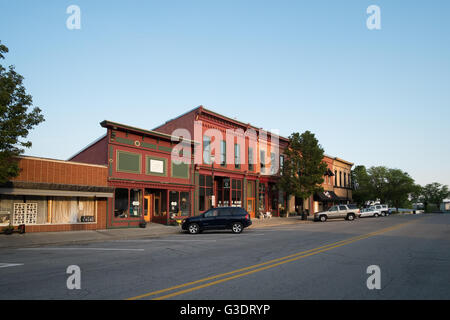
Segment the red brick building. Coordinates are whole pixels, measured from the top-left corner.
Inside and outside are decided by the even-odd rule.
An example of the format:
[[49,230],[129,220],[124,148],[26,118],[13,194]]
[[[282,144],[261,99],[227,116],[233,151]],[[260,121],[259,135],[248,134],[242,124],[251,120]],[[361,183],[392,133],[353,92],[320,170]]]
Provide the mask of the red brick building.
[[194,161],[195,165],[194,176],[195,193],[199,196],[194,198],[194,211],[201,213],[213,206],[243,206],[254,218],[259,213],[268,211],[275,215],[279,215],[281,207],[285,207],[286,201],[284,194],[278,191],[276,187],[283,161],[283,152],[289,140],[256,127],[216,113],[200,106],[155,128],[156,131],[174,135],[183,135],[200,143],[196,148]]
[[26,224],[26,232],[86,230],[106,229],[106,213],[110,204],[108,200],[113,197],[112,188],[107,187],[107,167],[103,165],[96,165],[33,157],[19,157],[18,162],[20,169],[20,174],[9,182],[0,186],[0,226],[5,226],[10,223],[15,226]]

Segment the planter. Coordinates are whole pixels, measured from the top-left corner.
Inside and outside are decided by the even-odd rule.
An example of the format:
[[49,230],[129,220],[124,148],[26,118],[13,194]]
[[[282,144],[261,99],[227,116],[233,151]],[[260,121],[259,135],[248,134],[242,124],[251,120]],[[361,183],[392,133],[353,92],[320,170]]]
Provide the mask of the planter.
[[139,225],[140,228],[146,228],[147,222],[140,222]]
[[6,229],[2,232],[7,235],[11,235],[14,231],[13,229]]

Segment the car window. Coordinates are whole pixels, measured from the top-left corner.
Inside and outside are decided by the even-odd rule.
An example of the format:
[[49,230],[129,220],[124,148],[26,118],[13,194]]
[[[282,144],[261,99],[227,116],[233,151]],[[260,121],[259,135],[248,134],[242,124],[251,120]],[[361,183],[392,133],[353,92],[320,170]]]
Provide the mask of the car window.
[[237,215],[246,215],[247,213],[243,208],[237,207],[232,207],[234,208],[230,208],[230,209],[232,213],[232,215],[236,216]]
[[207,213],[206,211],[204,215],[205,219],[207,217],[214,217],[218,216],[218,211],[220,210],[216,209],[212,209],[208,210]]
[[340,205],[339,208],[339,210],[347,210],[347,207],[344,205]]
[[337,206],[333,206],[327,211],[337,211],[338,209],[338,207]]
[[219,215],[220,217],[227,216],[231,216],[232,214],[230,209],[220,209],[219,211]]

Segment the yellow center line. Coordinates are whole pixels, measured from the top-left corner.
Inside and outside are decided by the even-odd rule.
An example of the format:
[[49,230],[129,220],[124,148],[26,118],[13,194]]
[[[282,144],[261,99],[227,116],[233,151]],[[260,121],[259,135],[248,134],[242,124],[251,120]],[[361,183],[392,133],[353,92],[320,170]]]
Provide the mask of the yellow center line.
[[248,271],[230,277],[211,282],[205,284],[180,291],[156,298],[156,300],[169,298],[206,287],[241,277],[278,266],[290,262],[339,247],[345,245],[364,239],[383,233],[400,228],[405,225],[416,221],[410,221],[363,235],[358,236],[336,242],[283,257],[275,259],[262,263],[250,266],[232,271],[186,283],[160,290],[151,292],[127,299],[128,300],[136,300],[155,295],[182,288],[215,279],[220,278],[241,272]]

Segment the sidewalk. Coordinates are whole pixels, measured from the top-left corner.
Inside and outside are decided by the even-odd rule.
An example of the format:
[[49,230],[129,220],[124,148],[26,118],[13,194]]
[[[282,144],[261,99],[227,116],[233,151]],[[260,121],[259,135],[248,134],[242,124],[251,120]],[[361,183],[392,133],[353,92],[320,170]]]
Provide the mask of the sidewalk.
[[[110,229],[91,231],[44,232],[20,234],[16,233],[9,235],[0,234],[0,249],[28,247],[47,245],[78,244],[82,243],[97,242],[113,240],[121,240],[138,239],[158,237],[166,235],[183,233],[180,226],[170,226],[154,223],[149,223],[146,228],[134,228]],[[277,217],[272,217],[274,218],[261,220],[259,219],[252,219],[252,224],[248,229],[253,229],[276,226],[311,223],[311,220],[303,221],[298,217],[281,218]]]

